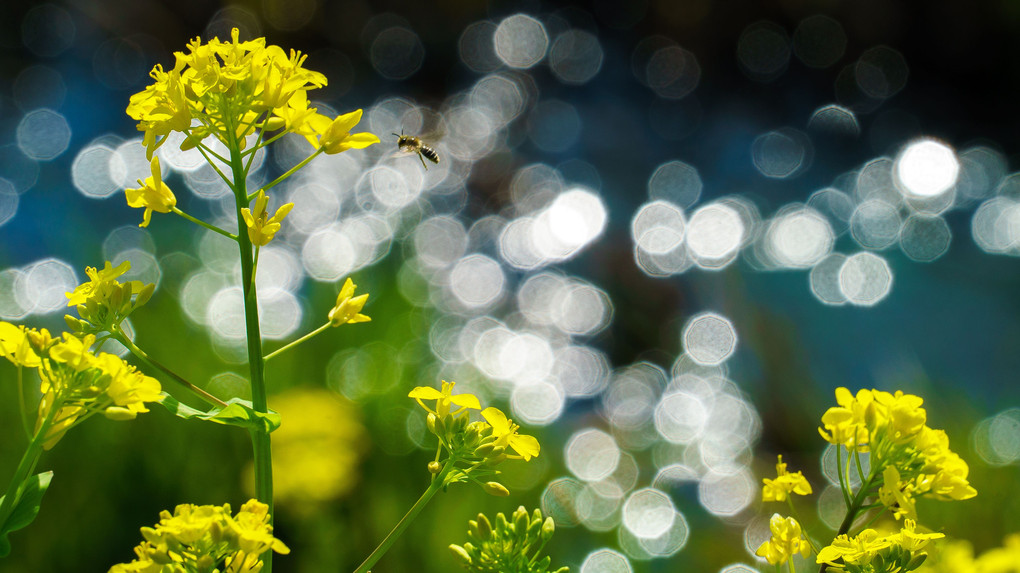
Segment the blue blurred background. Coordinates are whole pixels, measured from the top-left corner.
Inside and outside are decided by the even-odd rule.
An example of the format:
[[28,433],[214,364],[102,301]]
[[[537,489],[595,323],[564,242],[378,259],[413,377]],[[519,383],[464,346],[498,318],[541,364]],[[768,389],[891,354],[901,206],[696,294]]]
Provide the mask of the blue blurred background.
[[[816,484],[818,533],[838,523],[816,427],[837,386],[900,389],[925,396],[931,426],[945,429],[971,469],[978,499],[921,506],[929,526],[989,548],[1020,527],[1020,410],[1017,288],[1020,284],[1020,176],[1016,175],[1019,7],[1013,2],[958,3],[633,1],[476,3],[297,0],[224,3],[135,1],[2,4],[0,13],[0,319],[60,331],[66,292],[84,279],[84,267],[131,259],[131,278],[158,283],[155,298],[130,320],[139,346],[221,398],[247,397],[235,250],[226,240],[165,214],[139,230],[140,212],[127,207],[121,191],[149,174],[138,131],[124,112],[129,97],[149,84],[148,71],[196,36],[228,38],[230,29],[309,54],[306,67],[325,73],[330,85],[309,95],[324,113],[366,110],[360,128],[380,135],[382,145],[318,160],[272,193],[272,204],[297,204],[259,264],[263,330],[270,350],[320,325],[347,275],[370,295],[369,322],[332,331],[270,364],[271,406],[284,414],[284,428],[274,435],[279,497],[278,532],[294,551],[275,565],[279,571],[353,570],[425,488],[429,449],[422,413],[405,393],[446,379],[507,410],[544,444],[541,457],[507,472],[508,501],[462,486],[437,499],[376,571],[449,571],[458,566],[446,545],[463,542],[466,521],[477,513],[540,506],[560,524],[553,559],[583,573],[627,571],[751,571],[773,507],[761,507],[758,485],[780,454]],[[1,571],[100,571],[129,558],[140,528],[177,503],[242,503],[250,494],[250,446],[241,431],[177,420],[159,410],[126,425],[96,419],[68,436],[41,463],[56,474],[36,524],[13,538],[15,549]],[[182,209],[228,228],[236,225],[227,189],[195,157],[168,143],[159,152]],[[251,184],[269,181],[310,152],[305,140],[285,138],[259,160]],[[443,159],[425,172],[416,157],[397,153],[395,133],[419,134]],[[14,384],[0,384],[0,432],[18,435]],[[0,480],[6,483],[24,444],[0,439]],[[14,381],[13,368],[2,367],[0,381]]]

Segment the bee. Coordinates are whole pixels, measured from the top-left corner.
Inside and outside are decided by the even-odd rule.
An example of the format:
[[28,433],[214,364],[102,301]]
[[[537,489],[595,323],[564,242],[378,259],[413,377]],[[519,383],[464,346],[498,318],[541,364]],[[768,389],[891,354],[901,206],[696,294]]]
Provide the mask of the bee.
[[430,146],[424,143],[419,137],[415,136],[393,133],[394,136],[398,137],[397,145],[399,150],[406,153],[417,153],[426,172],[428,169],[425,159],[437,164],[441,161],[437,152]]

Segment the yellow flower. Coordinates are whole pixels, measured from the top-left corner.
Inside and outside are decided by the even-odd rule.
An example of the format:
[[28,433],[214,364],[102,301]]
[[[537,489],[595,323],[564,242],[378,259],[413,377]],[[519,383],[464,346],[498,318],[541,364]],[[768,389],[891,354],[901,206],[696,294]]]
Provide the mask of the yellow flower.
[[134,366],[126,363],[118,356],[102,352],[97,358],[97,365],[109,379],[105,392],[114,405],[107,408],[105,413],[108,417],[121,420],[134,418],[137,414],[150,411],[145,406],[145,402],[157,402],[162,399],[160,383],[154,378],[147,376],[136,370]]
[[800,524],[792,517],[784,518],[778,514],[773,514],[770,521],[771,538],[760,546],[756,551],[756,555],[763,557],[771,564],[778,565],[784,563],[798,553],[805,557],[810,553],[810,543],[803,537]]
[[167,185],[162,181],[160,165],[158,157],[154,157],[150,163],[152,176],[147,178],[144,182],[137,180],[141,188],[125,190],[128,205],[137,208],[144,207],[143,222],[139,227],[147,227],[150,221],[152,212],[169,213],[176,205],[176,197]]
[[295,205],[291,203],[287,203],[278,208],[275,214],[267,219],[268,198],[261,189],[256,199],[254,215],[250,208],[242,208],[241,213],[247,226],[249,238],[254,245],[263,246],[269,243],[280,229],[282,221]]
[[532,436],[517,434],[518,425],[512,423],[501,410],[491,406],[481,412],[482,417],[492,426],[492,433],[496,440],[495,445],[505,447],[510,446],[519,456],[507,456],[513,459],[523,459],[528,462],[532,457],[538,457],[540,450],[540,445],[537,439]]
[[[457,415],[468,409],[481,410],[478,398],[471,394],[464,394],[452,395],[452,389],[456,383],[443,381],[441,391],[431,387],[416,387],[407,395],[416,400],[422,408],[440,418],[445,418],[451,415]],[[422,401],[424,400],[436,400],[436,409],[428,408]],[[452,404],[460,407],[451,414],[450,409]]]
[[130,269],[130,261],[126,260],[113,269],[110,261],[106,261],[103,270],[98,270],[94,267],[86,267],[85,272],[90,281],[77,286],[72,292],[64,293],[69,302],[67,306],[76,306],[84,303],[94,296],[103,294],[108,291],[110,287],[120,286],[116,278],[122,275]]
[[876,403],[884,409],[885,429],[886,435],[896,443],[901,443],[911,440],[925,427],[926,419],[926,411],[920,407],[923,403],[923,399],[918,396],[907,394],[897,390],[895,394],[879,391],[873,391]]
[[900,473],[895,466],[889,465],[883,471],[883,482],[879,490],[879,499],[885,506],[891,510],[895,518],[899,519],[904,516],[909,519],[916,519],[916,512],[915,487],[913,483],[901,481]]
[[268,510],[268,506],[252,498],[243,505],[237,515],[229,520],[230,527],[238,536],[238,545],[240,550],[246,553],[258,555],[270,549],[281,554],[286,554],[290,552],[289,548],[281,541],[273,537]]
[[785,501],[790,493],[794,493],[800,495],[807,495],[812,493],[811,486],[801,472],[789,473],[786,470],[787,464],[783,463],[781,454],[776,465],[777,473],[777,479],[771,479],[767,478],[763,479],[763,501],[767,502],[772,501]]
[[328,319],[334,327],[350,323],[357,323],[371,321],[370,317],[360,313],[368,299],[369,294],[364,294],[354,297],[356,286],[350,278],[347,278],[337,298],[335,306],[328,312]]
[[908,551],[913,552],[924,548],[929,541],[946,537],[941,533],[920,533],[916,532],[917,523],[912,519],[905,519],[903,527],[899,533],[891,536],[898,545]]
[[827,563],[831,565],[836,565],[835,560],[842,559],[844,564],[868,564],[875,554],[893,544],[893,537],[882,537],[873,529],[865,529],[858,535],[852,538],[845,534],[837,536],[830,545],[821,549],[816,558],[816,563]]
[[362,116],[363,110],[359,109],[352,112],[339,116],[327,124],[319,120],[324,116],[317,116],[313,118],[314,122],[312,126],[320,134],[319,145],[327,154],[335,154],[351,149],[360,149],[381,142],[376,135],[366,132],[351,134],[350,130],[359,122]]
[[[23,326],[17,326],[0,320],[0,356],[5,357],[15,365],[25,367],[38,367],[41,363],[39,357],[33,349],[30,340],[27,329]],[[48,332],[43,330],[48,338]]]
[[154,152],[166,139],[167,135],[173,131],[183,132],[189,128],[192,118],[191,106],[185,94],[185,86],[180,75],[180,66],[167,73],[158,63],[149,74],[156,81],[143,91],[131,96],[126,112],[132,118],[139,121],[137,129],[144,132],[143,143],[146,147],[146,158],[151,160]]

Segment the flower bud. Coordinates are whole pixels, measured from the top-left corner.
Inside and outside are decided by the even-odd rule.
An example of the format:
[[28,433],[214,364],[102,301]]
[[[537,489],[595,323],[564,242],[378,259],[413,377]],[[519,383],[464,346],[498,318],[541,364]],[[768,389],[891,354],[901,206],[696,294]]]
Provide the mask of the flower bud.
[[427,466],[428,471],[432,474],[436,474],[440,473],[442,469],[442,465],[438,462],[432,460]]
[[542,526],[541,534],[541,538],[543,542],[547,542],[551,538],[554,533],[555,529],[555,524],[553,519],[551,516],[546,518]]
[[522,506],[521,506],[513,513],[513,526],[516,533],[523,536],[527,531],[530,522],[528,518],[528,511]]
[[111,406],[106,408],[103,413],[106,418],[116,421],[123,421],[135,419],[138,413],[127,408],[116,406]]
[[434,413],[428,413],[426,421],[427,423],[427,427],[432,434],[438,435],[436,428],[437,418]]
[[64,319],[69,328],[71,332],[78,333],[82,332],[84,330],[84,326],[82,321],[70,315],[64,315]]
[[449,547],[453,552],[455,554],[463,560],[467,564],[472,564],[472,558],[463,547],[453,544],[452,543]]
[[137,295],[134,305],[138,307],[143,305],[150,300],[154,292],[155,288],[155,284],[149,283],[142,288]]
[[504,497],[509,496],[509,490],[504,486],[497,482],[492,481],[484,483],[483,487],[485,492],[495,496]]
[[476,527],[480,541],[486,541],[492,536],[492,530],[490,522],[484,514],[479,514],[477,520]]

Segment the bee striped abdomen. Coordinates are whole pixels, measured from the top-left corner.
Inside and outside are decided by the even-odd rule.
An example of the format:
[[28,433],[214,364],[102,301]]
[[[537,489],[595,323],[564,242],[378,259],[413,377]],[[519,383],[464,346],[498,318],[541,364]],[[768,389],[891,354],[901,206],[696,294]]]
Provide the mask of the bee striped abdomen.
[[420,152],[424,157],[432,162],[437,164],[440,162],[440,158],[437,152],[431,147],[427,145],[422,144],[420,148]]

